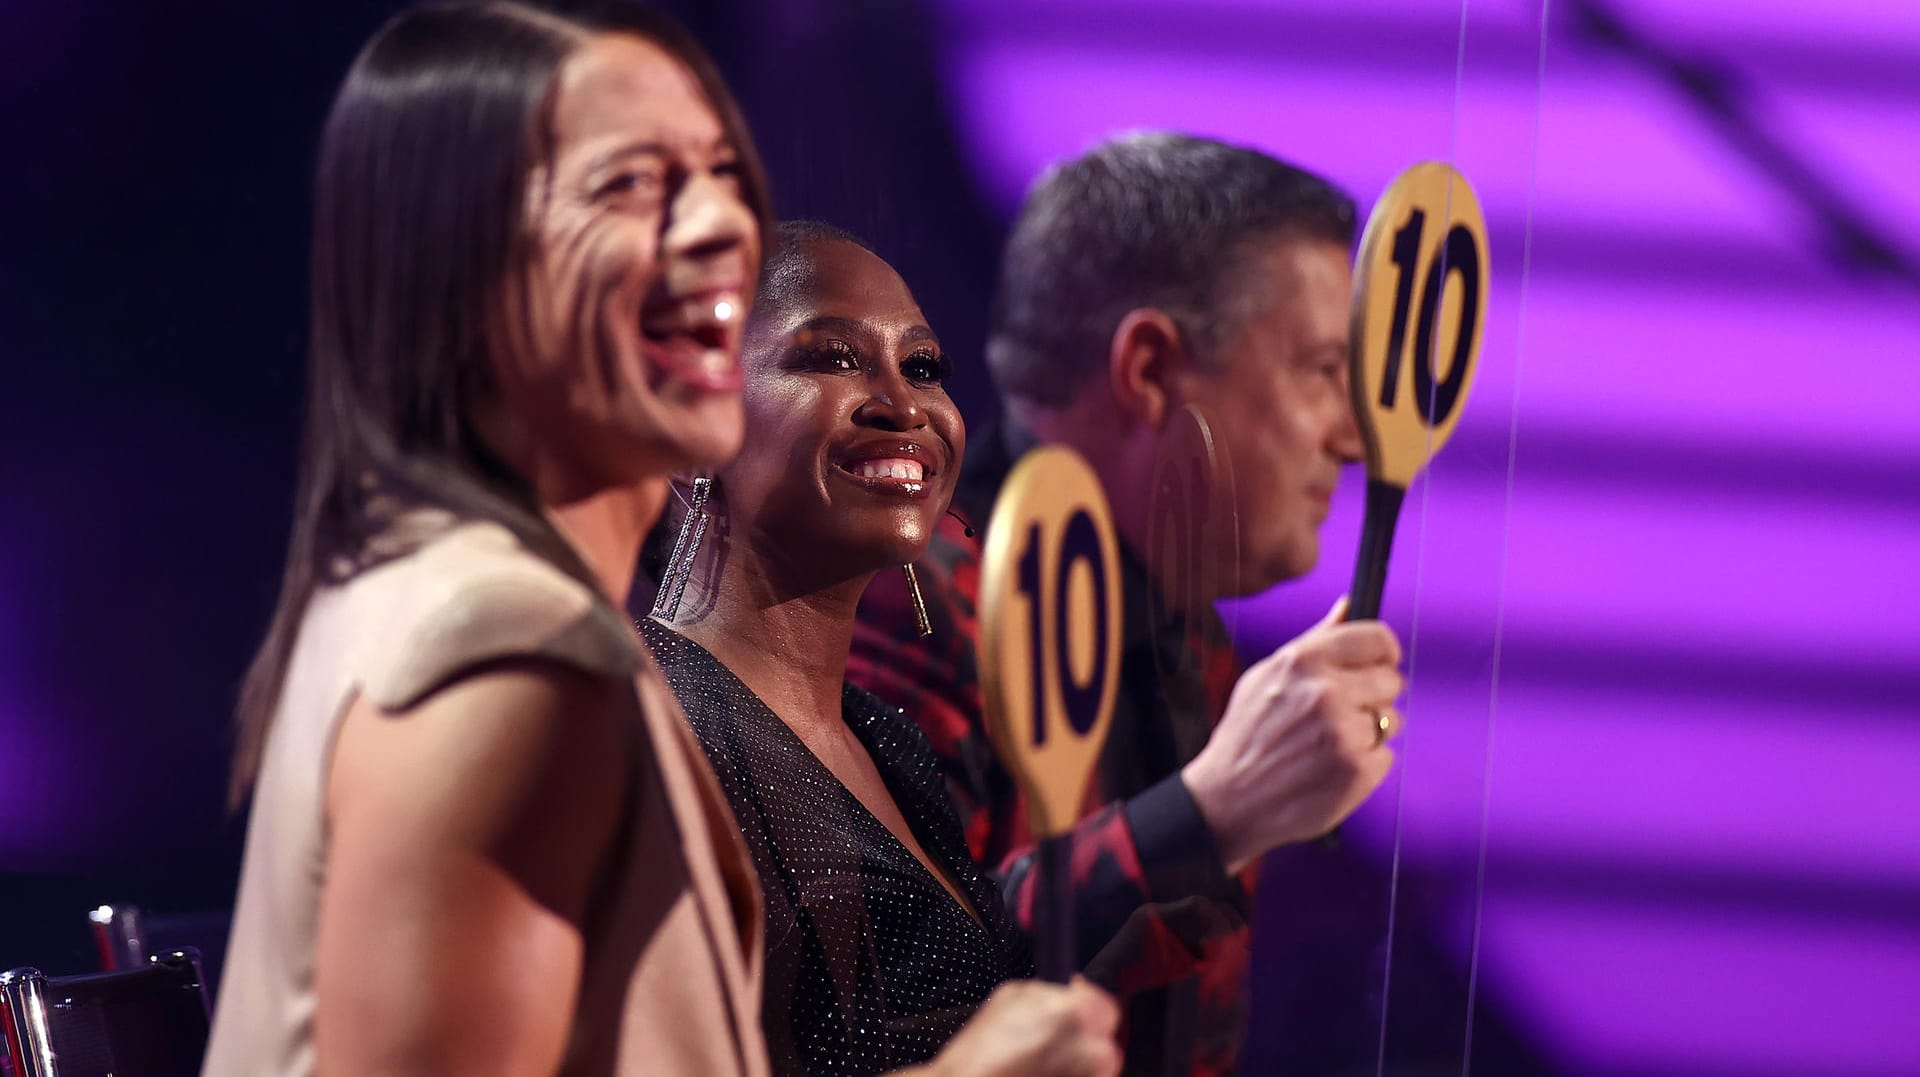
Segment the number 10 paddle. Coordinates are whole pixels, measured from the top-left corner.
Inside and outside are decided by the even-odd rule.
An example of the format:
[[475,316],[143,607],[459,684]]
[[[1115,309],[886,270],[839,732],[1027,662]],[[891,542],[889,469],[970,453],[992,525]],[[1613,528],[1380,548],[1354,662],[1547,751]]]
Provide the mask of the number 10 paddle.
[[1369,216],[1358,255],[1351,331],[1350,382],[1356,418],[1366,446],[1368,485],[1363,530],[1350,595],[1348,620],[1373,619],[1379,615],[1395,524],[1408,486],[1453,433],[1471,389],[1484,328],[1489,278],[1485,222],[1477,199],[1466,179],[1449,165],[1430,161],[1411,167],[1394,180]]
[[1029,826],[1038,841],[1034,917],[1037,972],[1046,979],[1065,983],[1075,967],[1072,922],[1071,835],[1109,727],[1118,684],[1123,616],[1118,546],[1106,500],[1096,475],[1078,454],[1060,445],[1031,450],[1015,465],[993,509],[982,559],[979,660],[986,720],[995,747],[1025,796]]

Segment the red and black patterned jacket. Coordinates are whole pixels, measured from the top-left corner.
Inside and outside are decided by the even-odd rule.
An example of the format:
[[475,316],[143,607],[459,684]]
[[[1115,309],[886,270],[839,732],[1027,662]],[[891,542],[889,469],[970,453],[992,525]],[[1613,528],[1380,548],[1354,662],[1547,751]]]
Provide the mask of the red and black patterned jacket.
[[[1120,690],[1108,739],[1072,849],[1076,954],[1081,967],[1124,1000],[1128,1074],[1208,1074],[1232,1072],[1242,1030],[1254,872],[1231,877],[1223,868],[1214,841],[1177,771],[1199,751],[1224,706],[1240,667],[1220,622],[1209,610],[1204,624],[1151,623],[1145,567],[1123,546],[1124,635]],[[920,639],[901,577],[886,573],[867,593],[854,643],[849,679],[904,710],[918,722],[939,755],[974,856],[996,873],[1008,907],[1032,930],[1034,850],[1019,791],[995,758],[984,723],[975,653],[980,536],[966,538],[960,524],[948,521],[916,569],[935,633]],[[1034,442],[1008,427],[977,437],[962,472],[954,507],[984,532],[994,499],[1017,457]]]

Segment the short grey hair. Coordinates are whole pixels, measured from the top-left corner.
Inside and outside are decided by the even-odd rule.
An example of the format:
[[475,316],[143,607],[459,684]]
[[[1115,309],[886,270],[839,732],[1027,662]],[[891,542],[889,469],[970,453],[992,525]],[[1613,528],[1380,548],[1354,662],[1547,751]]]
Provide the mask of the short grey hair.
[[1083,381],[1104,366],[1114,330],[1127,311],[1156,308],[1172,317],[1198,355],[1210,358],[1241,325],[1256,300],[1240,272],[1253,248],[1284,237],[1352,246],[1357,212],[1351,196],[1315,174],[1250,148],[1174,133],[1135,133],[1111,139],[1046,171],[1027,194],[1004,253],[990,320],[986,359],[1000,394],[1055,407],[1067,404]]

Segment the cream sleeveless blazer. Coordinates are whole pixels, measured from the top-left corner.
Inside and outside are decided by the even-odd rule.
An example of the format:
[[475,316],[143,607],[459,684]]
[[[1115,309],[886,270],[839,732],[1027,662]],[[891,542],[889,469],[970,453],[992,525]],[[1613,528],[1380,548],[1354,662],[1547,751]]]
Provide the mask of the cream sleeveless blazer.
[[[498,524],[461,524],[447,529],[414,551],[314,595],[305,615],[256,787],[232,934],[204,1073],[210,1077],[304,1077],[315,1072],[313,972],[319,908],[328,873],[324,799],[329,755],[340,719],[358,694],[391,711],[408,709],[481,662],[535,656],[633,682],[641,716],[633,732],[629,819],[616,838],[594,921],[588,924],[580,1000],[564,1074],[765,1074],[768,1068],[760,1032],[760,905],[752,867],[724,801],[665,684],[626,618],[579,583],[527,551]],[[365,975],[392,975],[369,953]]]

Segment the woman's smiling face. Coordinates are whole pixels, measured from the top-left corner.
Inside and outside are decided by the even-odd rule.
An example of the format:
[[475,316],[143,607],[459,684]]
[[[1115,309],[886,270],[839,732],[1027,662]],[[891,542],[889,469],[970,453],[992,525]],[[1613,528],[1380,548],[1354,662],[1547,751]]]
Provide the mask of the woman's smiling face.
[[734,536],[757,542],[765,552],[822,573],[822,583],[909,562],[923,554],[952,495],[964,450],[965,426],[944,385],[951,365],[906,285],[886,262],[852,241],[816,237],[803,239],[754,319],[744,354],[746,437],[740,454],[719,476]]

